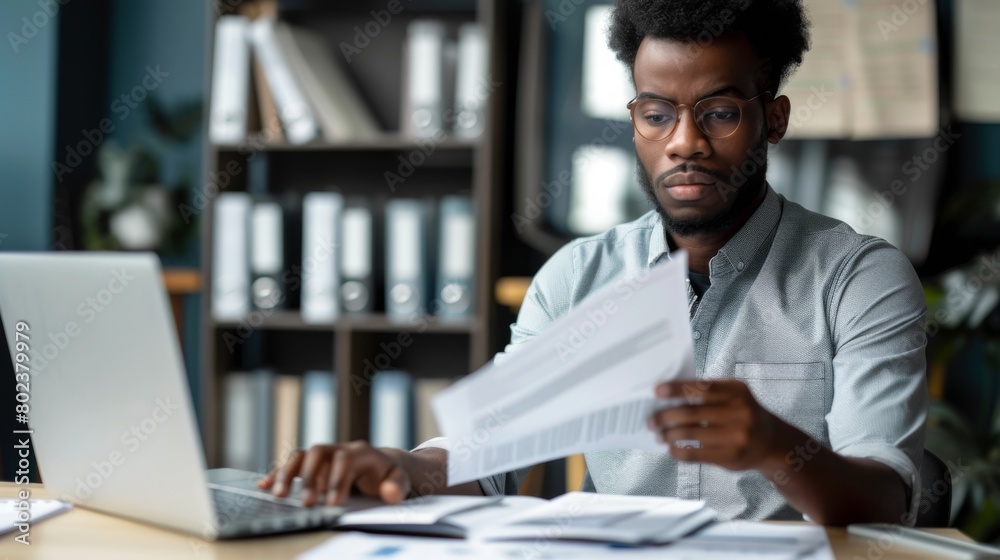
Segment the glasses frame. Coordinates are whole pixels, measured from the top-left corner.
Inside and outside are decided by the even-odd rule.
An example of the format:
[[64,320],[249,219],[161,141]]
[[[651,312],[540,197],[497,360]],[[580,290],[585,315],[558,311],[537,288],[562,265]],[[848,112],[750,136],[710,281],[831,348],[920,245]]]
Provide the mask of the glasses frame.
[[643,135],[636,124],[634,110],[641,100],[638,96],[629,102],[626,106],[629,110],[630,120],[636,133],[648,141],[656,142],[668,139],[676,129],[680,121],[680,108],[685,107],[691,110],[693,119],[697,108],[701,103],[715,99],[723,99],[738,104],[740,111],[739,122],[732,132],[724,136],[713,136],[706,131],[699,120],[695,119],[696,127],[706,136],[713,139],[722,139],[730,137],[738,131],[742,123],[745,106],[764,95],[771,95],[771,91],[764,91],[746,100],[742,100],[726,96],[714,96],[701,99],[692,105],[684,104],[677,104],[661,98],[646,98],[642,99],[653,99],[673,106],[677,115],[677,119],[671,128],[663,137],[654,139]]

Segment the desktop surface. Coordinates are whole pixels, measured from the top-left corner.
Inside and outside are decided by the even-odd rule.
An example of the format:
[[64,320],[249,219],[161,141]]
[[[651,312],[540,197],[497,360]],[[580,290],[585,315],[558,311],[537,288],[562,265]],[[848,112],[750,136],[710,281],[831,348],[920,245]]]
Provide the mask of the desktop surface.
[[[196,537],[75,506],[72,511],[32,524],[29,539],[30,545],[26,546],[13,541],[18,532],[0,535],[0,558],[62,559],[66,558],[111,560],[135,558],[138,552],[146,559],[202,558],[216,560],[246,560],[292,558],[336,535],[334,531],[313,531],[227,541],[208,542]],[[835,559],[868,558],[870,544],[866,540],[848,536],[845,528],[826,528]],[[897,544],[881,552],[880,560],[932,560],[936,557]],[[50,498],[42,485],[33,484],[25,486],[4,482],[0,484],[0,498],[14,498],[21,489],[28,488],[33,499]],[[934,533],[969,540],[956,529],[931,529]]]

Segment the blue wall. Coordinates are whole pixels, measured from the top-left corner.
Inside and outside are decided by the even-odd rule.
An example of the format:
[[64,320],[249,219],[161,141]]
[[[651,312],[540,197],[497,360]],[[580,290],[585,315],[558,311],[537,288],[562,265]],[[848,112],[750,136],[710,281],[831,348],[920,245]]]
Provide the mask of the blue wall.
[[[207,11],[204,0],[142,1],[114,0],[112,4],[111,47],[107,107],[121,108],[122,104],[114,105],[116,100],[141,85],[149,66],[167,74],[151,93],[164,105],[172,107],[182,103],[202,100],[207,86],[205,82],[205,30]],[[184,147],[164,153],[160,180],[165,184],[174,185],[187,180],[192,188],[200,183],[202,172],[201,150],[202,140],[200,134]],[[110,136],[122,146],[155,142],[144,100],[123,119],[121,111],[106,115],[116,122],[116,128]],[[198,266],[198,244],[195,238],[184,255],[178,257],[164,256],[164,264],[168,266]]]
[[[0,119],[5,129],[0,138],[0,250],[44,250],[51,244],[52,191],[53,177],[52,169],[54,142],[56,48],[58,29],[57,21],[40,11],[36,0],[4,0],[0,5],[0,28],[4,39],[0,47]],[[46,23],[36,27],[32,38],[32,27],[24,28],[23,18]],[[26,43],[11,34],[25,37]]]
[[[151,93],[168,108],[187,102],[203,100],[207,86],[205,76],[206,65],[205,28],[208,12],[204,0],[137,1],[129,0],[114,0],[112,4],[111,45],[107,107],[112,108],[116,100],[141,85],[149,66],[167,74]],[[202,139],[200,133],[181,148],[163,152],[160,181],[165,184],[174,185],[185,180],[190,183],[188,189],[200,185],[202,174]],[[198,386],[199,368],[200,296],[187,297],[184,303],[183,343],[187,370],[195,402],[199,403]],[[107,115],[117,124],[111,137],[122,146],[156,142],[143,101],[123,119],[121,111]],[[178,256],[162,255],[164,266],[199,267],[199,240],[195,235],[184,254]]]

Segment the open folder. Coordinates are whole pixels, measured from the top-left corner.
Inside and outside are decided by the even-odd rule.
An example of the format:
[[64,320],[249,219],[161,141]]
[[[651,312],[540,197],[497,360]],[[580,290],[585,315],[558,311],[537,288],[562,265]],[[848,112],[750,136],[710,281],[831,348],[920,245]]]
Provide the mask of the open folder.
[[464,538],[483,541],[532,540],[543,534],[552,539],[603,542],[632,545],[669,543],[684,537],[716,519],[717,514],[703,502],[664,497],[628,496],[573,492],[550,500],[520,496],[498,497],[450,496],[429,496],[406,501],[398,505],[377,507],[345,514],[336,523],[338,529]]

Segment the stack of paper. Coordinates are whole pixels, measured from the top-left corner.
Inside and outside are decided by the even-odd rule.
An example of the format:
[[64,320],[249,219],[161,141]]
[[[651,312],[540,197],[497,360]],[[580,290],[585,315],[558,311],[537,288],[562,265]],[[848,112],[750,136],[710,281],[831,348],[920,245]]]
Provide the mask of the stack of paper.
[[615,543],[631,545],[672,542],[681,539],[715,520],[717,513],[700,501],[648,496],[625,496],[572,492],[549,501],[538,498],[519,496],[506,497],[452,496],[435,495],[409,500],[399,505],[378,507],[344,514],[335,525],[341,530],[357,530],[434,536],[465,537],[479,541],[533,540],[543,533],[551,540],[574,540]]
[[559,542],[540,536],[529,542],[503,543],[434,538],[388,536],[351,533],[335,537],[299,556],[297,560],[318,560],[348,558],[407,559],[478,559],[543,558],[553,560],[619,559],[627,560],[833,560],[834,557],[822,526],[804,525],[734,522],[717,524],[694,536],[666,546],[623,547],[619,545]]

